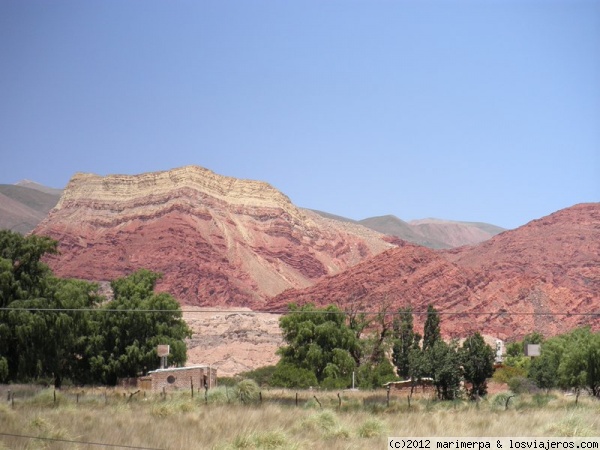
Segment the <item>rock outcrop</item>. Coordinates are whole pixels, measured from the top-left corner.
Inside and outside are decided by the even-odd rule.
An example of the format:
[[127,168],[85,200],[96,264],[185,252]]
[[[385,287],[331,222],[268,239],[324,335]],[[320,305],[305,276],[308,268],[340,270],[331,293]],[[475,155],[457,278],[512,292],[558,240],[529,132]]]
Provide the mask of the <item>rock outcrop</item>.
[[370,311],[378,311],[384,305],[391,311],[411,304],[416,311],[425,311],[428,304],[433,304],[442,314],[443,332],[448,336],[461,337],[472,331],[478,331],[505,339],[518,338],[532,331],[539,331],[548,336],[567,331],[574,327],[587,324],[600,328],[600,203],[573,206],[514,230],[505,232],[479,245],[440,252],[408,244],[389,250],[342,273],[325,278],[313,286],[305,289],[285,292],[275,297],[269,304],[272,310],[282,310],[291,300],[301,304],[308,302],[324,305],[332,303],[347,309],[357,304]]
[[223,305],[248,306],[261,305],[268,296],[276,295],[286,289],[310,286],[323,276],[341,271],[393,246],[383,235],[355,224],[342,224],[294,206],[287,196],[266,183],[225,177],[195,165],[172,170],[136,175],[113,175],[104,177],[92,174],[78,173],[71,179],[58,204],[33,232],[59,240],[59,255],[47,261],[58,276],[102,281],[120,277],[140,268],[147,268],[164,274],[157,288],[171,293],[183,303],[208,306]]
[[236,308],[229,310],[221,308],[202,308],[183,306],[183,316],[193,332],[192,338],[187,341],[188,365],[201,364],[211,365],[217,368],[219,376],[230,376],[264,366],[276,364],[279,359],[276,352],[279,347],[284,344],[282,334],[279,325],[279,315],[254,312],[246,308]]

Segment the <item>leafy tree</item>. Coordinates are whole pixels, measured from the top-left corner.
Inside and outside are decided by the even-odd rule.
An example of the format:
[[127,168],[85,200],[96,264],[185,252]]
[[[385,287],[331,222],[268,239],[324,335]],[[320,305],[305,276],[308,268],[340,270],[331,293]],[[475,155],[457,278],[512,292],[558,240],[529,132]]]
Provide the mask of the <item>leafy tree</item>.
[[[57,243],[51,239],[33,235],[25,237],[9,231],[0,231],[0,307],[7,309],[0,311],[0,381],[25,381],[50,377],[58,388],[66,377],[77,382],[116,382],[116,376],[135,375],[145,368],[149,369],[159,366],[154,346],[158,343],[170,344],[173,351],[173,361],[181,364],[185,359],[185,345],[182,339],[190,334],[182,319],[178,303],[169,294],[153,294],[153,287],[159,275],[146,271],[140,271],[129,277],[114,282],[115,300],[109,306],[99,307],[102,299],[98,294],[98,285],[82,281],[57,279],[41,260],[43,255],[56,252]],[[152,313],[110,313],[106,310],[113,307],[117,309],[133,309],[156,310]],[[99,310],[90,312],[91,307]]]
[[146,371],[158,368],[159,364],[156,348],[159,344],[170,344],[169,363],[182,366],[186,360],[186,350],[184,339],[191,336],[191,331],[183,320],[179,303],[168,293],[154,293],[154,286],[160,275],[147,270],[140,270],[127,277],[111,282],[114,293],[114,300],[100,308],[95,316],[98,324],[98,337],[92,345],[95,354],[90,359],[91,370],[95,378],[107,384],[115,384],[119,377],[134,377]]
[[459,356],[457,343],[453,341],[449,344],[440,339],[433,344],[433,346],[424,352],[425,366],[427,372],[433,379],[436,389],[439,400],[451,400],[457,398],[460,390],[461,373],[460,366],[461,361]]
[[[86,373],[85,366],[86,342],[93,329],[88,314],[78,309],[94,306],[97,298],[97,286],[83,281],[63,280],[48,276],[45,282],[45,298],[36,298],[12,301],[5,316],[6,320],[0,327],[0,340],[4,344],[10,379],[27,380],[39,378],[52,378],[56,388],[61,386],[64,378],[79,379]],[[39,311],[35,309],[68,309],[57,311]]]
[[572,388],[578,393],[583,389],[587,389],[592,396],[600,397],[600,334],[596,334],[592,333],[589,327],[577,329],[568,334],[563,336],[565,340],[565,345],[557,371],[558,381],[560,386],[566,388]]
[[319,383],[326,381],[329,386],[346,386],[350,384],[351,375],[356,366],[352,353],[358,346],[358,341],[355,334],[345,323],[345,314],[335,306],[329,306],[321,310],[316,309],[311,303],[300,307],[293,304],[289,306],[290,313],[280,318],[280,327],[283,333],[283,337],[288,345],[280,348],[277,353],[281,356],[280,364],[312,371]]
[[600,334],[591,332],[589,327],[576,329],[566,334],[553,337],[542,344],[541,355],[532,361],[529,375],[537,384],[541,388],[548,389],[556,386],[567,389],[574,389],[578,396],[582,389],[588,390],[594,397],[600,397]]
[[487,394],[487,379],[493,375],[494,351],[490,346],[486,344],[481,334],[475,333],[467,338],[464,342],[460,350],[460,358],[463,368],[463,374],[465,381],[471,384],[471,388],[469,394],[471,398],[475,398],[479,396],[483,396]]
[[415,339],[415,334],[413,326],[413,315],[411,306],[399,310],[393,324],[393,330],[394,336],[392,357],[399,377],[405,379],[409,378],[410,374],[409,356],[410,352],[414,345]]
[[366,363],[362,365],[358,368],[357,375],[358,385],[360,388],[367,389],[379,388],[387,382],[397,380],[393,365],[391,363],[387,358],[383,358],[378,364],[373,365]]
[[23,300],[45,296],[47,286],[46,282],[50,273],[49,267],[40,260],[43,255],[49,253],[56,253],[57,243],[49,238],[32,235],[25,237],[17,233],[2,229],[0,233],[0,307],[6,307],[15,300]]
[[427,311],[427,317],[424,325],[423,344],[423,351],[427,351],[429,349],[433,347],[436,342],[441,340],[441,336],[440,319],[438,311],[431,305],[429,305]]
[[429,376],[428,371],[428,366],[426,362],[424,353],[419,345],[420,339],[420,335],[416,334],[416,337],[412,347],[409,352],[408,362],[409,370],[409,377],[413,383],[420,381],[423,378]]

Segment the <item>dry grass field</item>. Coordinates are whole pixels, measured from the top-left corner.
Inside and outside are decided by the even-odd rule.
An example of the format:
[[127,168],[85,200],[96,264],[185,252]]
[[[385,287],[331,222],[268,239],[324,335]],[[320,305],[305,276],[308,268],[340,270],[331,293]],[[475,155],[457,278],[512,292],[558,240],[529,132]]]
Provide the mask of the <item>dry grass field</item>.
[[40,390],[13,386],[14,403],[9,399],[8,386],[0,388],[0,449],[62,449],[135,448],[181,450],[198,449],[365,449],[385,449],[388,436],[600,436],[600,401],[587,397],[581,397],[577,406],[574,398],[558,393],[547,395],[521,395],[510,399],[506,408],[506,393],[495,394],[477,403],[464,401],[438,402],[423,398],[413,398],[409,407],[406,397],[392,396],[388,407],[385,391],[373,392],[334,392],[300,391],[296,407],[296,392],[276,390],[262,391],[262,400],[242,405],[233,389],[221,387],[210,391],[207,399],[203,392],[195,394],[192,400],[190,392],[161,395],[140,392],[130,397],[133,391],[96,389],[62,391],[55,394],[52,389]]

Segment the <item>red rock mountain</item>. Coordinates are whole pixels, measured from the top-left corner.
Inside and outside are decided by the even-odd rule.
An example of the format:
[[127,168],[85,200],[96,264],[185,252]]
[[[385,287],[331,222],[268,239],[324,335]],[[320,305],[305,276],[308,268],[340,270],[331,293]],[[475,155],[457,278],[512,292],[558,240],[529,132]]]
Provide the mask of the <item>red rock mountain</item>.
[[140,268],[147,268],[164,274],[158,288],[169,292],[185,304],[213,306],[229,304],[237,306],[260,305],[266,297],[278,294],[286,289],[310,286],[323,276],[339,272],[393,246],[380,234],[359,225],[331,220],[312,212],[295,207],[285,195],[266,183],[225,177],[196,166],[189,166],[173,170],[132,176],[120,175],[102,176],[78,173],[71,179],[58,204],[34,230],[34,234],[47,235],[59,241],[60,255],[49,259],[50,266],[58,276],[101,281],[114,279]]
[[480,331],[503,339],[520,337],[536,329],[548,336],[563,332],[578,325],[591,324],[596,328],[600,328],[600,203],[577,205],[532,222],[515,230],[505,232],[479,245],[440,252],[408,244],[389,250],[342,273],[327,277],[311,287],[282,293],[269,302],[271,310],[282,309],[290,302],[302,303],[311,302],[321,305],[333,303],[346,308],[359,304],[365,309],[376,311],[385,303],[393,309],[411,304],[414,310],[424,311],[430,303],[443,313],[443,332],[449,336],[463,336],[471,331]]

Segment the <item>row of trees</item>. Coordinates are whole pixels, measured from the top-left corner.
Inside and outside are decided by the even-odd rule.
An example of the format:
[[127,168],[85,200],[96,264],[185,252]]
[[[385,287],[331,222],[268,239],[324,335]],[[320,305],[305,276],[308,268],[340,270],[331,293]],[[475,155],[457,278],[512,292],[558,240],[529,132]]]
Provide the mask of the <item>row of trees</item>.
[[[429,306],[422,336],[414,331],[412,309],[399,309],[390,326],[385,310],[374,320],[369,321],[359,314],[349,314],[332,305],[321,310],[310,304],[302,306],[290,305],[290,312],[279,320],[287,345],[278,350],[281,357],[270,378],[271,385],[290,387],[322,386],[328,388],[346,388],[352,383],[352,374],[356,373],[358,386],[367,388],[380,386],[387,381],[395,380],[399,377],[417,382],[427,377],[432,378],[440,399],[452,399],[459,395],[462,379],[468,383],[467,392],[473,398],[487,393],[486,381],[493,373],[494,352],[484,341],[481,335],[477,333],[469,337],[460,346],[456,340],[446,343],[441,337],[439,313],[433,307]],[[391,352],[393,366],[388,357]]]
[[[546,390],[554,388],[573,389],[578,397],[584,389],[594,396],[600,398],[600,333],[593,333],[589,327],[575,329],[568,333],[556,336],[546,340],[540,333],[533,333],[524,337],[523,341],[513,343],[507,346],[507,355],[504,367],[496,372],[495,378],[509,383],[513,390],[529,390],[533,387]],[[525,356],[523,350],[527,344],[541,344],[541,353],[539,357],[531,358]]]
[[59,279],[53,275],[47,265],[41,261],[42,255],[56,253],[57,243],[51,239],[34,235],[26,237],[9,231],[0,231],[0,382],[15,381],[50,380],[57,388],[67,379],[76,383],[92,383],[115,384],[118,378],[136,376],[143,372],[157,368],[160,362],[155,349],[159,343],[171,345],[170,361],[175,364],[184,364],[186,356],[185,338],[192,334],[183,319],[179,303],[167,293],[154,293],[154,287],[160,275],[146,270],[141,270],[127,277],[113,281],[114,300],[107,302],[98,294],[98,285],[82,281]]

